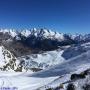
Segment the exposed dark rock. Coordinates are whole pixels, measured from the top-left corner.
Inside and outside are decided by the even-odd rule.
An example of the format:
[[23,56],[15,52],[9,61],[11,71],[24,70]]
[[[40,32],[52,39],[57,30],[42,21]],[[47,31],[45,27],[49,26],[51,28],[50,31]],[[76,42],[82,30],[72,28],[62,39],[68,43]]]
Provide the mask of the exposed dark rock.
[[85,84],[87,85],[83,86],[83,90],[90,90],[90,85],[89,84]]
[[71,76],[71,80],[83,79],[86,77],[85,74],[72,74]]
[[75,85],[71,83],[69,85],[68,83],[67,90],[75,90]]

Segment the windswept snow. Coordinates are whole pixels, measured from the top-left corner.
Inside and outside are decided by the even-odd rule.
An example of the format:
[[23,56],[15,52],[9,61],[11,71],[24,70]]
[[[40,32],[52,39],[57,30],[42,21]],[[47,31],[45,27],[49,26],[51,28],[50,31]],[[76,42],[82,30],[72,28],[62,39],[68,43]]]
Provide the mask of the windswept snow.
[[[76,72],[83,71],[89,68],[90,64],[90,54],[89,56],[90,51],[87,52],[82,54],[61,64],[55,66],[46,70],[45,70],[35,73],[32,74],[27,72],[28,73],[17,73],[17,75],[13,74],[12,76],[8,76],[9,73],[8,71],[8,75],[7,73],[5,77],[5,74],[4,76],[5,72],[0,72],[2,74],[3,73],[3,74],[2,76],[1,74],[0,76],[1,77],[0,81],[0,85],[2,85],[2,82],[4,82],[3,86],[8,87],[6,86],[11,86],[19,88],[17,89],[20,90],[34,90],[42,88],[41,89],[41,90],[45,90],[45,86],[46,87],[54,85],[59,85],[57,84],[62,83],[68,80],[69,80],[70,75],[68,74],[70,74],[76,71]],[[6,81],[9,80],[9,82]]]
[[88,52],[84,53],[69,60],[64,62],[65,63],[60,64],[46,70],[44,70],[40,72],[38,72],[32,75],[34,77],[46,77],[50,76],[48,77],[55,76],[61,76],[66,74],[70,74],[68,73],[73,72],[79,69],[79,68],[83,68],[84,65],[86,65],[90,64],[90,54],[89,56],[90,52],[89,50]]
[[[60,48],[56,50],[50,51],[39,52],[38,54],[33,54],[22,56],[21,56],[17,58],[8,50],[3,46],[0,46],[0,69],[6,71],[0,71],[0,87],[12,87],[10,88],[16,87],[17,89],[18,90],[44,90],[49,87],[56,87],[62,83],[65,83],[65,86],[69,80],[72,73],[79,73],[89,68],[90,68],[90,42],[88,43],[81,44],[81,43],[73,45],[58,47]],[[5,35],[9,34],[9,36],[13,36],[11,40],[15,38],[19,40],[21,40],[21,36],[20,38],[19,35],[24,36],[24,39],[28,38],[29,36],[34,37],[41,40],[43,39],[52,40],[52,39],[57,41],[57,40],[61,42],[62,41],[66,40],[68,37],[72,42],[72,40],[81,41],[81,40],[85,41],[85,40],[89,41],[90,39],[90,34],[84,35],[70,35],[66,36],[67,38],[65,39],[65,34],[60,33],[45,29],[40,29],[38,30],[35,28],[31,30],[24,30],[20,32],[17,32],[13,30],[9,30],[5,29],[4,32],[2,28],[0,31],[0,33],[6,33]],[[80,83],[81,87],[85,82],[89,83],[90,83],[89,81],[87,82],[87,79],[90,79],[90,77],[88,77],[85,79],[76,81],[74,82],[78,88]],[[44,69],[44,70],[37,72],[35,72],[35,73],[30,70],[30,68],[40,69]],[[22,68],[24,72],[14,72],[18,70],[16,69],[21,69]],[[1,40],[3,39],[1,36]],[[27,72],[25,72],[26,70],[27,68]],[[5,42],[6,38],[4,41]],[[24,60],[24,64],[23,62]],[[82,82],[84,83],[81,83]]]
[[61,47],[59,49],[51,51],[42,52],[38,54],[33,54],[24,56],[17,58],[21,61],[24,61],[25,62],[24,65],[25,68],[38,68],[45,69],[58,64],[62,64],[63,63],[67,61],[65,60],[69,61],[68,60],[82,54],[83,53],[88,52],[86,51],[90,50],[90,43],[86,43],[84,44],[83,44],[75,46]]
[[30,30],[25,30],[21,31],[21,33],[22,35],[27,37],[31,34]]
[[61,63],[62,63],[66,60],[62,57],[62,53],[65,51],[61,50],[53,50],[55,51],[50,51],[39,54],[35,54],[24,56],[23,56],[19,58],[18,59],[22,61],[23,59],[25,62],[25,67],[30,68],[39,68],[44,69],[55,65]]
[[23,73],[12,74],[12,76],[8,76],[9,73],[10,74],[12,73],[10,72],[9,71],[7,75],[7,72],[6,73],[4,72],[0,72],[1,73],[3,73],[3,75],[0,75],[1,76],[0,79],[0,84],[1,86],[0,87],[14,87],[18,88],[14,90],[34,90],[42,86],[47,84],[55,79],[56,79],[56,77],[44,78],[39,78],[29,77],[27,76]]

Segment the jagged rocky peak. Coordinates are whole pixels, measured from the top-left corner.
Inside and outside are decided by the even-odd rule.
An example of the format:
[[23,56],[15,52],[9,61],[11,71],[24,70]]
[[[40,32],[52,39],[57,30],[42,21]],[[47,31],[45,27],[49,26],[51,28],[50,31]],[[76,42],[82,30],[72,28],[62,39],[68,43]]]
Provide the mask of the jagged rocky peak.
[[90,40],[90,34],[84,34],[86,35],[78,34],[65,34],[53,31],[49,29],[43,28],[39,29],[41,28],[37,29],[39,28],[35,28],[31,29],[25,29],[21,30],[9,29],[0,29],[0,33],[6,34],[6,33],[10,35],[10,36],[14,38],[15,37],[21,34],[21,35],[25,37],[34,36],[37,38],[51,39],[56,39],[60,41],[62,41],[67,39],[65,36],[67,35],[70,39],[78,41],[85,40],[83,41],[88,40]]
[[64,34],[63,34],[49,30],[50,29],[42,29],[44,28],[40,29],[32,28],[34,29],[29,30],[25,30],[21,31],[21,34],[26,37],[31,36],[39,37],[40,39],[40,37],[43,38],[58,39],[59,39],[63,40],[64,38]]
[[63,34],[49,30],[50,29],[43,29],[45,28],[40,29],[32,28],[34,29],[30,29],[18,30],[20,31],[13,29],[0,29],[0,33],[6,34],[4,33],[6,33],[12,36],[13,37],[18,36],[16,35],[20,34],[26,37],[27,37],[31,35],[35,36],[36,37],[50,38],[52,39],[52,38],[56,39],[54,38],[59,39],[63,39],[64,38],[64,34]]
[[13,37],[14,37],[18,34],[16,30],[14,29],[0,29],[0,33],[6,34],[6,33]]

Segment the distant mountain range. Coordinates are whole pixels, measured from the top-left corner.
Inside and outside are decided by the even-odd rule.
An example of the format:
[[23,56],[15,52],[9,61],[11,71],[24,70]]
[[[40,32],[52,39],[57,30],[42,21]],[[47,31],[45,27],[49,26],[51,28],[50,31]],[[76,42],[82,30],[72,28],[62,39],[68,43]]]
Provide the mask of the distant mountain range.
[[[7,30],[9,29],[0,29],[0,44],[3,45],[11,50],[11,53],[12,51],[15,55],[19,55],[20,56],[24,54],[23,52],[24,50],[25,54],[34,53],[38,53],[38,51],[48,51],[57,49],[61,46],[71,45],[83,43],[88,42],[90,41],[90,34],[83,35],[79,34],[71,35],[73,34],[65,34],[57,32],[52,31],[47,29],[38,29],[34,28],[30,30],[23,30],[19,31],[11,29]],[[14,52],[19,51],[16,53]],[[12,47],[8,47],[11,46],[12,46]],[[13,47],[13,49],[11,48]],[[23,47],[23,51],[22,49]]]

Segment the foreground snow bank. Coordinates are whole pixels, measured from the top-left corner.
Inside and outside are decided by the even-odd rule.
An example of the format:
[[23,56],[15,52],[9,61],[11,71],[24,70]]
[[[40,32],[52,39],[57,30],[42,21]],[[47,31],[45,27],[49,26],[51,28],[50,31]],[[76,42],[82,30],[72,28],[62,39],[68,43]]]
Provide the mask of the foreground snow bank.
[[0,87],[7,87],[5,88],[10,87],[16,87],[17,89],[18,90],[34,90],[38,88],[51,82],[55,79],[58,77],[54,77],[42,78],[28,77],[28,75],[32,74],[28,72],[16,73],[17,72],[10,73],[12,72],[0,72]]

